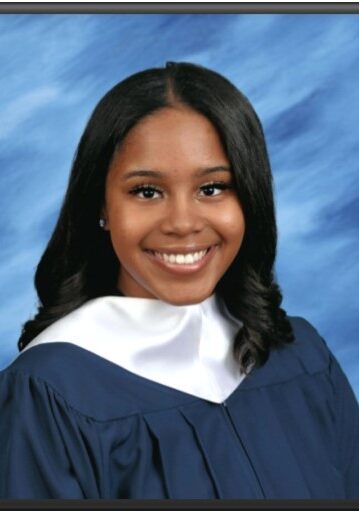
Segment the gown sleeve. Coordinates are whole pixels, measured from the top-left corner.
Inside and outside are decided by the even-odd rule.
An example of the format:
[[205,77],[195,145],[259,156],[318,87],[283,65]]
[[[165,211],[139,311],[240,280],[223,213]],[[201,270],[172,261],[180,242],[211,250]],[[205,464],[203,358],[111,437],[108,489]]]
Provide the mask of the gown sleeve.
[[48,498],[67,499],[79,499],[98,496],[97,482],[91,472],[91,460],[87,448],[86,434],[75,414],[62,398],[43,381],[21,372],[4,370],[0,374],[0,498],[11,499],[43,499]]
[[338,458],[341,471],[345,481],[346,495],[347,499],[359,499],[359,406],[348,380],[334,356],[330,354],[330,371],[334,397],[334,409],[335,427],[337,435]]

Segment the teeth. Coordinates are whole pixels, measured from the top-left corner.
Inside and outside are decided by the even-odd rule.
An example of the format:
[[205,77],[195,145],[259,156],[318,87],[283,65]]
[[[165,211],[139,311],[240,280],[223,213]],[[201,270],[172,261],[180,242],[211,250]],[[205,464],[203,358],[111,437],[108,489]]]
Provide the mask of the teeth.
[[176,254],[178,255],[154,252],[155,256],[159,258],[168,263],[183,264],[192,264],[197,262],[204,257],[208,250],[201,250],[203,251],[193,253],[183,254]]

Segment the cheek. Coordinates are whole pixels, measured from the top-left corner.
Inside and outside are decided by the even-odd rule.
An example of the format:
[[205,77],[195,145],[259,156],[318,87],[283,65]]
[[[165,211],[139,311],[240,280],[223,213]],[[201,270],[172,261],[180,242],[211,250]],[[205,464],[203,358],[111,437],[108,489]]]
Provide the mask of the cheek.
[[127,208],[123,201],[121,206],[117,206],[109,211],[109,229],[111,233],[111,238],[114,244],[121,253],[130,251],[133,246],[141,242],[146,235],[150,232],[152,223],[151,216],[148,215],[148,212],[142,212],[138,209],[134,210],[130,208]]
[[242,241],[244,235],[245,227],[245,222],[243,212],[239,204],[237,202],[228,205],[224,208],[219,208],[217,214],[215,221],[219,231],[224,239],[235,246],[239,245]]

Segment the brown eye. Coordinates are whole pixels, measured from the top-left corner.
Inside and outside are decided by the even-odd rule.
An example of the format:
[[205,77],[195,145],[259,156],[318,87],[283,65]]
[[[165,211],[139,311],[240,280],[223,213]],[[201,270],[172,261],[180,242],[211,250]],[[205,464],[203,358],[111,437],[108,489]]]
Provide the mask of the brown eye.
[[232,188],[232,184],[229,182],[230,183],[223,182],[215,182],[204,185],[200,188],[201,192],[203,192],[205,196],[209,196],[209,197],[218,195],[224,190]]
[[211,196],[215,194],[216,189],[214,185],[210,185],[203,188],[202,189],[206,196]]
[[130,191],[130,195],[131,194],[135,196],[140,197],[140,199],[154,199],[156,194],[161,194],[162,191],[156,187],[149,185],[139,185],[141,186],[137,186]]

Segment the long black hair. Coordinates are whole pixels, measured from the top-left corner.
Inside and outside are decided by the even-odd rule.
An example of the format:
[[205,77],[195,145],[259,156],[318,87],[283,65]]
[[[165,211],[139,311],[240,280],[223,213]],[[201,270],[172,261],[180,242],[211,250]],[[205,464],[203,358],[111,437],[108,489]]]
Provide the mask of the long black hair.
[[132,75],[115,86],[98,103],[84,131],[76,152],[67,190],[57,223],[36,271],[35,284],[39,299],[39,308],[35,317],[24,324],[18,345],[20,351],[38,334],[55,321],[66,315],[90,299],[114,293],[120,265],[112,247],[108,232],[100,229],[98,223],[104,201],[106,177],[112,157],[128,132],[139,120],[159,109],[176,104],[186,105],[207,117],[216,127],[230,162],[238,195],[244,213],[246,228],[242,245],[235,259],[216,287],[216,294],[225,304],[229,311],[244,323],[237,334],[234,348],[241,370],[247,371],[250,364],[264,364],[271,348],[293,340],[291,326],[284,310],[280,308],[282,297],[273,275],[277,238],[271,172],[261,123],[247,98],[230,82],[218,73],[194,64],[169,62],[164,68],[153,68]]

